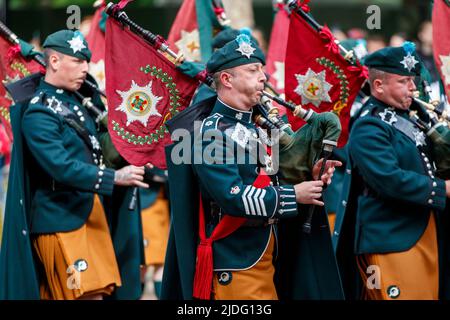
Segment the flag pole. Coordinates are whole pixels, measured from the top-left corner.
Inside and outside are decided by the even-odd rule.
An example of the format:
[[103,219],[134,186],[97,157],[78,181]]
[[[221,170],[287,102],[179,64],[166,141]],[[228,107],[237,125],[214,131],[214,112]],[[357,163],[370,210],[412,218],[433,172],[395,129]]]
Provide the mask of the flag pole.
[[[20,42],[18,36],[3,23],[0,20],[0,35],[2,36],[12,44],[15,45],[19,45],[20,47]],[[105,93],[100,90],[94,83],[86,79],[85,82],[89,87],[97,92],[103,96],[106,97]],[[46,64],[42,56],[38,55],[33,55],[32,58],[43,67],[46,67]]]
[[125,25],[129,26],[131,31],[144,39],[148,43],[152,46],[161,51],[169,54],[173,58],[175,59],[176,63],[181,63],[183,59],[182,54],[178,55],[173,51],[169,47],[166,41],[162,36],[153,34],[152,32],[143,28],[129,18],[125,12],[116,4],[109,2],[106,7],[105,11],[109,16]]
[[[105,118],[105,114],[101,111],[92,103],[91,99],[84,96],[76,90],[75,94],[81,99],[84,106],[92,111],[97,117],[97,121],[103,123]],[[0,20],[0,36],[8,40],[11,44],[20,46],[20,42],[18,36],[12,31],[4,24]],[[95,84],[90,81],[86,79],[84,83],[89,87],[100,94],[106,97],[105,93],[102,92]],[[33,55],[32,58],[43,67],[46,68],[46,63],[41,55]]]
[[[307,14],[299,5],[297,0],[285,0],[285,4],[294,12],[296,13],[305,20],[318,32],[322,31],[323,27],[310,15]],[[353,50],[348,50],[340,44],[340,42],[336,39],[334,39],[334,41],[339,48],[344,54],[344,59],[353,64],[356,64],[356,58],[355,58]]]
[[222,26],[228,26],[232,23],[231,22],[227,17],[224,9],[222,4],[220,0],[213,0],[212,2],[216,16],[219,22]]
[[[166,57],[165,58],[169,61],[175,64],[176,67],[184,63],[184,56],[181,54],[177,54],[169,48],[167,41],[161,36],[153,33],[143,28],[129,18],[125,12],[118,5],[111,2],[107,4],[105,11],[110,17],[123,24],[129,27],[130,31],[137,35],[157,50],[167,54],[176,61],[172,61]],[[213,81],[211,76],[204,70],[194,78],[211,87]]]

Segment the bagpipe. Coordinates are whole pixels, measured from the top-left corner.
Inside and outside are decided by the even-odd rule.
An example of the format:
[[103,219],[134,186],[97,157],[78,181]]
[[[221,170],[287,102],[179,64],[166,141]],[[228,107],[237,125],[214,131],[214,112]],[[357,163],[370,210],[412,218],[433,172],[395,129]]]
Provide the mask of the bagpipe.
[[[282,183],[295,184],[312,179],[312,169],[315,163],[321,158],[323,159],[319,174],[319,180],[324,172],[327,160],[329,159],[341,133],[341,126],[340,121],[337,115],[331,112],[316,113],[312,110],[306,110],[300,105],[295,105],[265,91],[264,90],[259,107],[260,113],[254,117],[255,122],[263,128],[277,130],[280,145],[279,160],[279,165],[282,176],[280,180]],[[291,110],[295,116],[299,117],[307,122],[301,128],[294,132],[289,124],[285,123],[279,115],[279,110],[271,104],[272,100],[285,107]],[[303,227],[303,231],[309,234],[311,231],[311,222],[315,207],[311,205]]]
[[[312,168],[321,155],[328,158],[337,143],[341,130],[341,125],[338,116],[331,112],[316,113],[315,111],[305,109],[300,105],[295,105],[265,91],[263,91],[263,95],[260,107],[263,111],[255,117],[255,122],[264,128],[275,129],[279,129],[280,155],[280,169],[283,174],[282,183],[294,184],[312,179]],[[285,123],[279,115],[278,109],[271,104],[272,100],[292,111],[294,115],[306,121],[305,125],[295,132],[291,128],[289,124]]]
[[[443,102],[435,101],[427,102],[418,98],[418,92],[416,92],[410,110],[410,120],[430,138],[432,144],[431,146],[431,150],[436,166],[436,176],[442,179],[446,180],[450,179],[450,131],[449,127],[450,121],[449,115],[445,112],[445,105]],[[424,85],[426,96],[430,97],[429,93],[430,91],[426,81],[422,81]]]
[[164,38],[159,35],[154,34],[148,30],[144,29],[128,17],[125,11],[121,10],[123,9],[121,5],[110,2],[106,5],[105,11],[110,17],[116,20],[121,23],[125,26],[129,27],[132,32],[141,37],[141,38],[161,52],[166,53],[173,59],[175,64],[181,63],[183,59],[183,55],[178,55],[170,49],[167,43]]
[[[319,180],[324,172],[326,164],[336,146],[342,130],[341,124],[339,118],[335,113],[331,112],[316,113],[312,109],[306,110],[300,105],[295,105],[282,99],[271,86],[266,86],[272,93],[264,91],[259,108],[259,113],[255,118],[255,122],[264,128],[271,129],[277,129],[279,133],[280,152],[279,155],[279,167],[282,174],[281,183],[295,184],[312,179],[312,170],[315,163],[321,158],[323,159],[319,174]],[[292,111],[295,116],[302,119],[307,123],[294,132],[289,124],[285,123],[279,115],[278,109],[272,105],[271,101],[274,101]],[[285,1],[286,5],[309,23],[318,33],[322,28],[313,18],[304,11],[301,5],[295,0]],[[311,205],[303,225],[303,231],[308,234],[311,232],[311,222],[316,206]],[[341,51],[345,59],[351,64],[356,62],[353,52],[346,49],[336,41],[336,43]]]
[[[312,168],[320,157],[324,158],[320,172],[320,177],[323,173],[326,165],[326,161],[330,156],[337,143],[341,130],[341,126],[338,116],[331,112],[317,113],[312,110],[305,110],[300,105],[296,106],[280,98],[275,89],[266,83],[266,87],[274,94],[264,91],[261,104],[257,106],[254,118],[255,122],[263,128],[272,129],[278,129],[280,146],[280,169],[283,174],[282,182],[293,184],[312,179]],[[175,64],[184,64],[182,57],[172,52],[163,38],[148,31],[138,25],[128,17],[121,7],[110,2],[106,7],[106,13],[111,17],[130,29],[133,33],[139,36],[152,46],[170,56]],[[170,133],[179,128],[189,128],[194,121],[210,114],[199,108],[187,108],[166,123]],[[279,116],[278,109],[271,105],[271,99],[293,111],[295,115],[305,120],[306,124],[295,132]],[[212,76],[204,73],[197,79],[210,86],[212,82]],[[304,227],[305,232],[310,232],[312,213],[315,207],[311,206],[310,214]],[[352,54],[346,51],[349,59]]]

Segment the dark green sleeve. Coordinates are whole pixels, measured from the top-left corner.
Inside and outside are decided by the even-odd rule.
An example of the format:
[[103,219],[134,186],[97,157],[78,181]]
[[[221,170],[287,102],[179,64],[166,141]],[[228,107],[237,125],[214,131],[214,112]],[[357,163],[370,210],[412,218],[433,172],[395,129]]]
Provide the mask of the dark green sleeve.
[[[63,122],[61,118],[42,105],[36,104],[28,109],[25,113],[23,119],[23,133],[30,150],[33,155],[42,168],[56,181],[65,185],[73,187],[81,190],[94,192],[106,195],[111,195],[114,183],[114,170],[108,169],[101,169],[95,165],[84,162],[71,156],[65,148],[63,144]],[[80,143],[79,138],[74,131],[73,136],[74,143]]]
[[443,180],[436,178],[432,179],[430,176],[411,171],[400,169],[392,141],[392,128],[380,120],[376,118],[368,116],[360,119],[356,122],[352,131],[349,143],[350,153],[353,162],[363,177],[367,184],[383,197],[399,199],[421,205],[427,206],[433,209],[444,209],[446,200],[445,183]]
[[[201,163],[194,163],[194,169],[197,174],[201,184],[224,211],[224,213],[235,216],[239,216],[249,218],[286,218],[298,215],[294,188],[292,185],[276,186],[270,186],[263,188],[257,188],[250,184],[244,183],[239,173],[239,168],[235,160],[229,158],[232,148],[228,145],[229,149],[221,142],[217,142],[221,139],[202,139],[199,143],[203,155],[212,151],[213,156],[217,155],[217,159],[222,159],[221,163],[218,161],[208,161],[207,157],[203,157]],[[214,130],[217,136],[222,136],[225,142],[224,133],[218,130]],[[223,150],[222,155],[218,155],[212,150]]]

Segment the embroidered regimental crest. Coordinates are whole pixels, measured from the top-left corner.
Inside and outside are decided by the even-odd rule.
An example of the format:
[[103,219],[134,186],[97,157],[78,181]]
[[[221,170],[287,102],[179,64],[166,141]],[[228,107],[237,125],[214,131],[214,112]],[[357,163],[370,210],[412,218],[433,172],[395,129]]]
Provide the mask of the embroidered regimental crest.
[[257,48],[252,47],[251,43],[250,38],[247,34],[241,34],[237,36],[235,42],[236,40],[239,45],[239,47],[235,50],[241,53],[241,55],[245,56],[249,59],[256,49]]
[[174,42],[177,47],[183,54],[186,59],[190,61],[201,61],[200,40],[199,33],[198,29],[195,29],[190,32],[183,30],[181,32],[181,37],[178,41]]
[[86,47],[83,42],[82,36],[80,35],[75,35],[72,39],[67,41],[69,43],[70,47],[73,51],[74,54],[78,52],[79,51],[81,51],[86,48]]
[[390,125],[393,125],[397,120],[396,113],[393,111],[387,108],[383,111],[383,112],[379,114],[381,120]]
[[126,125],[129,126],[132,121],[139,121],[146,127],[150,116],[154,116],[163,117],[156,108],[157,105],[163,98],[153,94],[152,89],[152,80],[145,86],[139,86],[132,80],[131,88],[127,91],[115,90],[121,96],[122,100],[121,104],[115,109],[124,112],[127,116],[127,121]]
[[331,98],[328,92],[332,89],[332,85],[326,81],[326,71],[324,70],[318,73],[315,72],[309,68],[305,75],[295,74],[296,79],[298,83],[297,87],[295,88],[294,92],[301,96],[303,105],[310,103],[317,107],[323,102],[331,102]]

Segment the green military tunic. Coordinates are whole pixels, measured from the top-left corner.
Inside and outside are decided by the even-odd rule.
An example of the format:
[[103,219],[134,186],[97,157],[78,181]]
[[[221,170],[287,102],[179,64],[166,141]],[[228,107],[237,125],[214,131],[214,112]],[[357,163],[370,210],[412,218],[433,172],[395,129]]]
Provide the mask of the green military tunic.
[[[168,125],[172,133],[177,129],[187,129],[189,133],[181,137],[166,149],[170,188],[171,210],[171,225],[163,279],[162,299],[192,299],[194,276],[196,272],[197,247],[199,243],[199,193],[202,197],[207,237],[224,215],[246,218],[245,223],[226,237],[213,242],[213,269],[220,273],[250,268],[260,260],[269,242],[271,231],[276,235],[276,274],[274,280],[280,299],[342,299],[342,292],[336,262],[333,254],[326,216],[323,211],[315,216],[313,230],[310,236],[301,235],[302,218],[297,205],[294,187],[290,185],[279,185],[273,159],[268,156],[262,143],[271,144],[265,134],[257,129],[252,121],[252,113],[238,110],[226,105],[205,89],[203,93],[209,97],[188,108],[172,119]],[[214,53],[207,64],[207,71],[214,74],[226,69],[254,63],[265,64],[264,54],[248,34],[240,34]],[[253,184],[262,167],[272,177],[272,184],[264,188],[255,188]],[[195,120],[202,120],[200,130],[195,130]],[[229,281],[232,277],[223,276],[220,281]],[[278,233],[278,227],[284,231]]]
[[[206,118],[202,125],[198,143],[194,144],[193,156],[205,155],[208,150],[216,149],[213,155],[214,161],[207,163],[211,159],[203,158],[203,162],[198,164],[194,163],[193,168],[200,184],[200,190],[209,221],[208,228],[210,233],[220,220],[221,215],[225,214],[252,219],[260,219],[265,220],[291,217],[297,215],[297,205],[293,185],[272,185],[262,189],[258,189],[252,186],[262,165],[256,160],[257,151],[263,147],[259,140],[258,132],[251,118],[252,112],[246,112],[238,110],[226,105],[218,99],[210,117]],[[215,270],[241,270],[249,268],[259,260],[268,244],[272,225],[262,225],[258,227],[241,227],[229,236],[215,242],[213,246]],[[212,141],[208,137],[215,134],[219,139]],[[270,161],[267,154],[264,158]]]
[[[193,135],[193,162],[198,154],[210,154],[214,149],[224,157],[224,164],[214,162],[190,165],[176,164],[172,161],[177,144],[168,147],[166,153],[168,163],[171,199],[176,199],[171,206],[172,221],[166,258],[162,292],[162,299],[192,299],[196,252],[198,241],[198,204],[199,192],[202,196],[208,236],[224,214],[248,218],[248,222],[227,237],[213,243],[214,268],[217,272],[246,269],[258,262],[268,243],[271,230],[275,232],[277,242],[275,255],[277,257],[275,282],[280,299],[342,299],[343,295],[336,263],[332,250],[326,215],[323,210],[314,217],[312,235],[302,234],[301,228],[304,219],[299,212],[307,212],[306,206],[297,207],[293,186],[289,185],[279,186],[275,174],[272,180],[273,184],[263,189],[256,189],[252,185],[260,168],[270,169],[266,167],[269,163],[259,163],[250,157],[249,150],[241,147],[246,140],[253,140],[260,145],[260,133],[251,120],[251,113],[234,109],[217,100],[210,116],[203,120],[200,132],[204,137]],[[228,147],[217,140],[211,141],[212,136],[228,139],[232,142]],[[263,224],[277,218],[278,224]],[[241,150],[240,157],[236,158],[236,150]]]
[[[128,189],[114,187],[114,170],[104,167],[95,124],[91,116],[72,93],[48,84],[42,79],[34,97],[28,102],[20,103],[12,107],[11,114],[15,140],[14,158],[5,214],[5,229],[0,257],[0,274],[1,284],[0,297],[7,299],[39,299],[38,278],[35,270],[29,235],[34,234],[63,232],[78,229],[85,223],[92,209],[95,192],[101,196],[111,230],[114,247],[119,265],[123,286],[115,292],[116,297],[135,298],[140,296],[139,266],[142,259],[142,236],[139,232],[140,228],[140,220],[138,208],[133,214],[127,209],[131,194]],[[71,119],[82,125],[86,130],[84,138],[69,124],[62,114],[68,110],[71,110]],[[26,264],[20,268],[16,266]]]
[[31,223],[32,227],[31,233],[51,233],[69,231],[77,229],[83,225],[92,209],[94,193],[102,195],[112,195],[114,180],[114,170],[99,166],[100,159],[96,159],[93,152],[87,148],[86,143],[71,126],[67,125],[60,112],[60,104],[66,104],[70,109],[86,127],[94,148],[101,149],[98,141],[94,122],[85,108],[81,106],[72,93],[57,88],[41,80],[37,95],[30,101],[29,108],[25,111],[22,122],[23,134],[28,147],[33,156],[30,160],[30,166],[35,168],[32,179],[38,182],[32,204],[33,211]]

